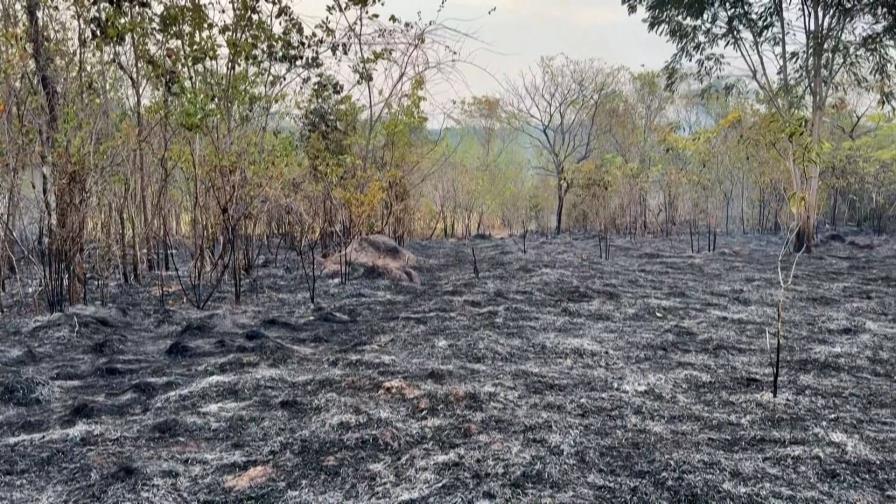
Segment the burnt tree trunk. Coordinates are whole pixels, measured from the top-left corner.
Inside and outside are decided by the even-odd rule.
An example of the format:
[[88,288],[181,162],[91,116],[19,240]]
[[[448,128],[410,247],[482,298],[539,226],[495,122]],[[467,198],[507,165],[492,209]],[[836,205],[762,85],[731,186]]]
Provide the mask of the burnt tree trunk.
[[564,187],[564,183],[562,178],[558,176],[557,185],[557,202],[556,215],[555,234],[558,235],[562,232],[562,221],[565,202],[566,190]]
[[832,200],[831,216],[830,218],[833,229],[837,230],[837,216],[839,197],[839,188],[836,188]]
[[797,253],[803,252],[810,253],[812,249],[814,236],[815,233],[814,226],[811,220],[809,212],[802,212],[800,216],[799,228],[794,239],[794,252]]
[[725,203],[725,234],[728,235],[730,234],[729,222],[730,220],[730,210],[731,198],[726,196]]

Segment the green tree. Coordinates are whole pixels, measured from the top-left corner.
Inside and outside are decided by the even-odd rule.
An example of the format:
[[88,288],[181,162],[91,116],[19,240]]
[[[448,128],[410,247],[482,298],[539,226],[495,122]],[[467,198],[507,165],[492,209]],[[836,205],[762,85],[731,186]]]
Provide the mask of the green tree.
[[526,136],[539,151],[543,163],[536,168],[555,179],[556,203],[555,234],[562,232],[564,204],[574,181],[573,172],[576,167],[593,156],[599,144],[598,138],[607,125],[599,123],[601,110],[615,91],[617,71],[590,60],[575,60],[565,56],[541,58],[537,64],[521,74],[517,80],[508,82],[506,101],[512,126]]
[[[732,54],[747,68],[753,83],[783,125],[782,155],[791,177],[790,201],[800,227],[793,245],[798,250],[812,250],[817,217],[819,176],[818,150],[821,144],[824,120],[832,93],[845,84],[870,84],[885,96],[890,96],[894,64],[893,7],[887,3],[863,0],[622,0],[632,15],[643,9],[649,30],[667,37],[677,49],[666,67],[676,73],[687,63],[693,63],[702,76],[713,76],[724,70]],[[800,159],[797,152],[805,147],[811,153],[805,160]]]

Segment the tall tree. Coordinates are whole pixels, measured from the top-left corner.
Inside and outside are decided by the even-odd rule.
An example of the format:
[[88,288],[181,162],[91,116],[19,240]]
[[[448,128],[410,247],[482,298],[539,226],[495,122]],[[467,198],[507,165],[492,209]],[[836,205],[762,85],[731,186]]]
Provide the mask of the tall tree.
[[[128,164],[136,173],[139,204],[146,264],[150,271],[154,270],[153,255],[156,245],[153,220],[156,212],[149,210],[151,192],[146,156],[146,149],[152,126],[147,124],[145,111],[146,107],[145,101],[149,93],[149,75],[151,66],[160,60],[161,49],[153,38],[158,34],[157,16],[152,3],[145,0],[90,0],[92,36],[100,47],[107,50],[103,52],[125,79],[129,94],[127,100],[134,123],[132,149]],[[140,261],[140,246],[133,250],[135,265]],[[139,267],[134,267],[134,280],[139,283]]]
[[571,171],[594,154],[598,144],[599,124],[599,112],[615,88],[616,72],[591,60],[575,60],[566,56],[542,57],[535,66],[522,73],[517,80],[508,83],[506,100],[512,125],[529,139],[548,162],[538,169],[555,178],[557,201],[555,227],[555,234],[561,233],[565,200],[572,186]]
[[45,108],[40,128],[41,189],[43,218],[41,224],[42,235],[40,248],[47,301],[51,311],[62,311],[67,303],[76,302],[82,299],[84,286],[83,269],[83,225],[79,203],[85,189],[78,173],[67,169],[56,154],[56,137],[59,132],[61,108],[59,86],[54,71],[54,62],[45,28],[43,3],[39,0],[26,0],[25,10],[35,75],[42,93]]

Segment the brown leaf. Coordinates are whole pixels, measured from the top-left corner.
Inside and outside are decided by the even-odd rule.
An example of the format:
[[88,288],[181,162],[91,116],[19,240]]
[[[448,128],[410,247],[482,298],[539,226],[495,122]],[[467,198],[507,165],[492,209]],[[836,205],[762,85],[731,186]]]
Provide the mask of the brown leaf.
[[466,392],[459,387],[454,386],[449,389],[449,394],[453,402],[458,403],[463,402],[466,398]]
[[381,444],[388,447],[392,449],[396,449],[399,447],[398,434],[394,429],[385,429],[380,431],[377,436]]
[[262,465],[253,467],[246,471],[240,474],[231,476],[225,479],[224,487],[234,491],[241,491],[253,486],[261,484],[268,480],[273,474],[273,469],[268,465]]
[[419,397],[423,392],[401,379],[395,379],[382,384],[381,388],[381,392],[390,395],[402,397],[406,399],[413,399]]

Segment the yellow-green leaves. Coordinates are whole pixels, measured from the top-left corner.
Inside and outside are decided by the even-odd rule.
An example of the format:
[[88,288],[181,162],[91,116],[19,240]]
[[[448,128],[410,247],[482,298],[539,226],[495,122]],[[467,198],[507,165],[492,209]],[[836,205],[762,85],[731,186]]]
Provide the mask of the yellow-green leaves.
[[789,193],[787,199],[789,208],[795,217],[803,214],[807,207],[807,194],[803,191],[794,191]]

